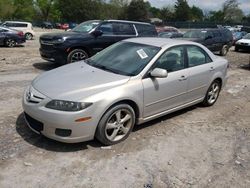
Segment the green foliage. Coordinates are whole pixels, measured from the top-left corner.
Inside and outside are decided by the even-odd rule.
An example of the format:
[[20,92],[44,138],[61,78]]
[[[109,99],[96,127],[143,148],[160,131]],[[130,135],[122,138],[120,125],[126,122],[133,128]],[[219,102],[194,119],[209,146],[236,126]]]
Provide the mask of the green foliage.
[[237,0],[226,0],[224,4],[223,5],[224,21],[229,22],[240,22],[242,19],[244,15],[242,11],[239,7],[239,4]]
[[1,19],[5,20],[3,19],[8,19],[12,18],[13,15],[15,11],[15,7],[12,0],[0,0],[0,21]]
[[175,4],[175,16],[176,20],[181,21],[187,21],[191,19],[191,11],[189,6],[186,0],[177,0]]
[[200,7],[192,6],[191,10],[190,8],[192,20],[195,21],[202,21],[204,19],[204,15],[202,9],[198,8]]
[[126,12],[127,19],[137,21],[148,21],[149,17],[148,16],[148,5],[151,5],[149,4],[148,4],[142,0],[132,0],[130,4],[128,6]]
[[169,7],[163,7],[160,11],[160,18],[164,21],[173,21],[175,18],[175,13],[173,8]]

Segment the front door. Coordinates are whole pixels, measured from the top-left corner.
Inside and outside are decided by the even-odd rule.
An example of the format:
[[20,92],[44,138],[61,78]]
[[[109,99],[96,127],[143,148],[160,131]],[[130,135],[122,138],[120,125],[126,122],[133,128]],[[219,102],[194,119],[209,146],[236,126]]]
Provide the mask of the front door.
[[155,114],[163,112],[167,110],[181,105],[186,102],[187,82],[188,78],[187,69],[185,69],[184,47],[180,46],[171,48],[165,52],[163,54],[155,63],[154,68],[160,68],[168,70],[168,76],[165,78],[157,78],[147,77],[142,80],[143,85],[144,89],[144,118],[151,116]]

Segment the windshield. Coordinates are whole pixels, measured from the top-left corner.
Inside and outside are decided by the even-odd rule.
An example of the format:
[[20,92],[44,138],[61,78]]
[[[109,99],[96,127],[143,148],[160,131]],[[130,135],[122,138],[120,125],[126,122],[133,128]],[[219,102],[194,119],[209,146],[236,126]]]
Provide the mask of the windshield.
[[80,24],[71,30],[71,31],[76,32],[88,33],[90,31],[98,25],[99,25],[100,21],[87,21],[85,22],[84,22]]
[[246,34],[243,38],[244,39],[250,39],[250,33]]
[[186,32],[183,36],[185,38],[205,38],[206,34],[206,31],[190,31]]
[[129,76],[134,76],[140,73],[143,69],[149,62],[160,50],[160,48],[158,47],[143,44],[128,42],[118,42],[95,55],[87,60],[85,61],[90,65],[99,68],[106,71],[112,72],[118,74]]

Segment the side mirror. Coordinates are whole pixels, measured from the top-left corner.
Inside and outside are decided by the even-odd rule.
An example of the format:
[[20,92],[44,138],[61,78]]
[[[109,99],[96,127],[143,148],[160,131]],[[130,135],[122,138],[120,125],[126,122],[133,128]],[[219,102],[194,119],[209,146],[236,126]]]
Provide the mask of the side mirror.
[[157,68],[153,69],[150,73],[150,76],[156,78],[166,78],[168,75],[167,70],[159,68]]
[[100,30],[94,30],[91,34],[95,36],[96,37],[98,37],[102,35],[104,33]]

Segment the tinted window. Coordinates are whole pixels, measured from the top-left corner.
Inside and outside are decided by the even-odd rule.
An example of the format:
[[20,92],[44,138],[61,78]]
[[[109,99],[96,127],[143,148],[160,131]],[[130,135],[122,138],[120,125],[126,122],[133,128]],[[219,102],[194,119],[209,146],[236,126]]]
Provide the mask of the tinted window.
[[28,25],[27,24],[19,23],[15,23],[15,27],[27,27]]
[[211,59],[206,52],[199,47],[195,46],[189,46],[187,47],[187,51],[189,67],[192,67],[208,63],[212,61]]
[[113,23],[113,31],[115,35],[135,35],[135,31],[132,25],[133,24],[121,23]]
[[184,63],[184,49],[181,45],[180,47],[174,47],[168,50],[158,59],[156,63],[156,67],[154,68],[161,68],[167,70],[169,72],[171,72],[183,69],[185,68]]
[[112,23],[104,23],[100,25],[98,29],[99,30],[103,32],[103,35],[106,35],[104,34],[108,35],[112,35],[113,33],[113,27]]
[[140,36],[156,36],[157,34],[155,27],[153,25],[143,24],[135,24],[137,31]]
[[201,30],[192,30],[194,31],[189,31],[184,34],[183,37],[186,38],[199,38],[204,39],[206,37],[207,31],[203,30],[205,31]]

